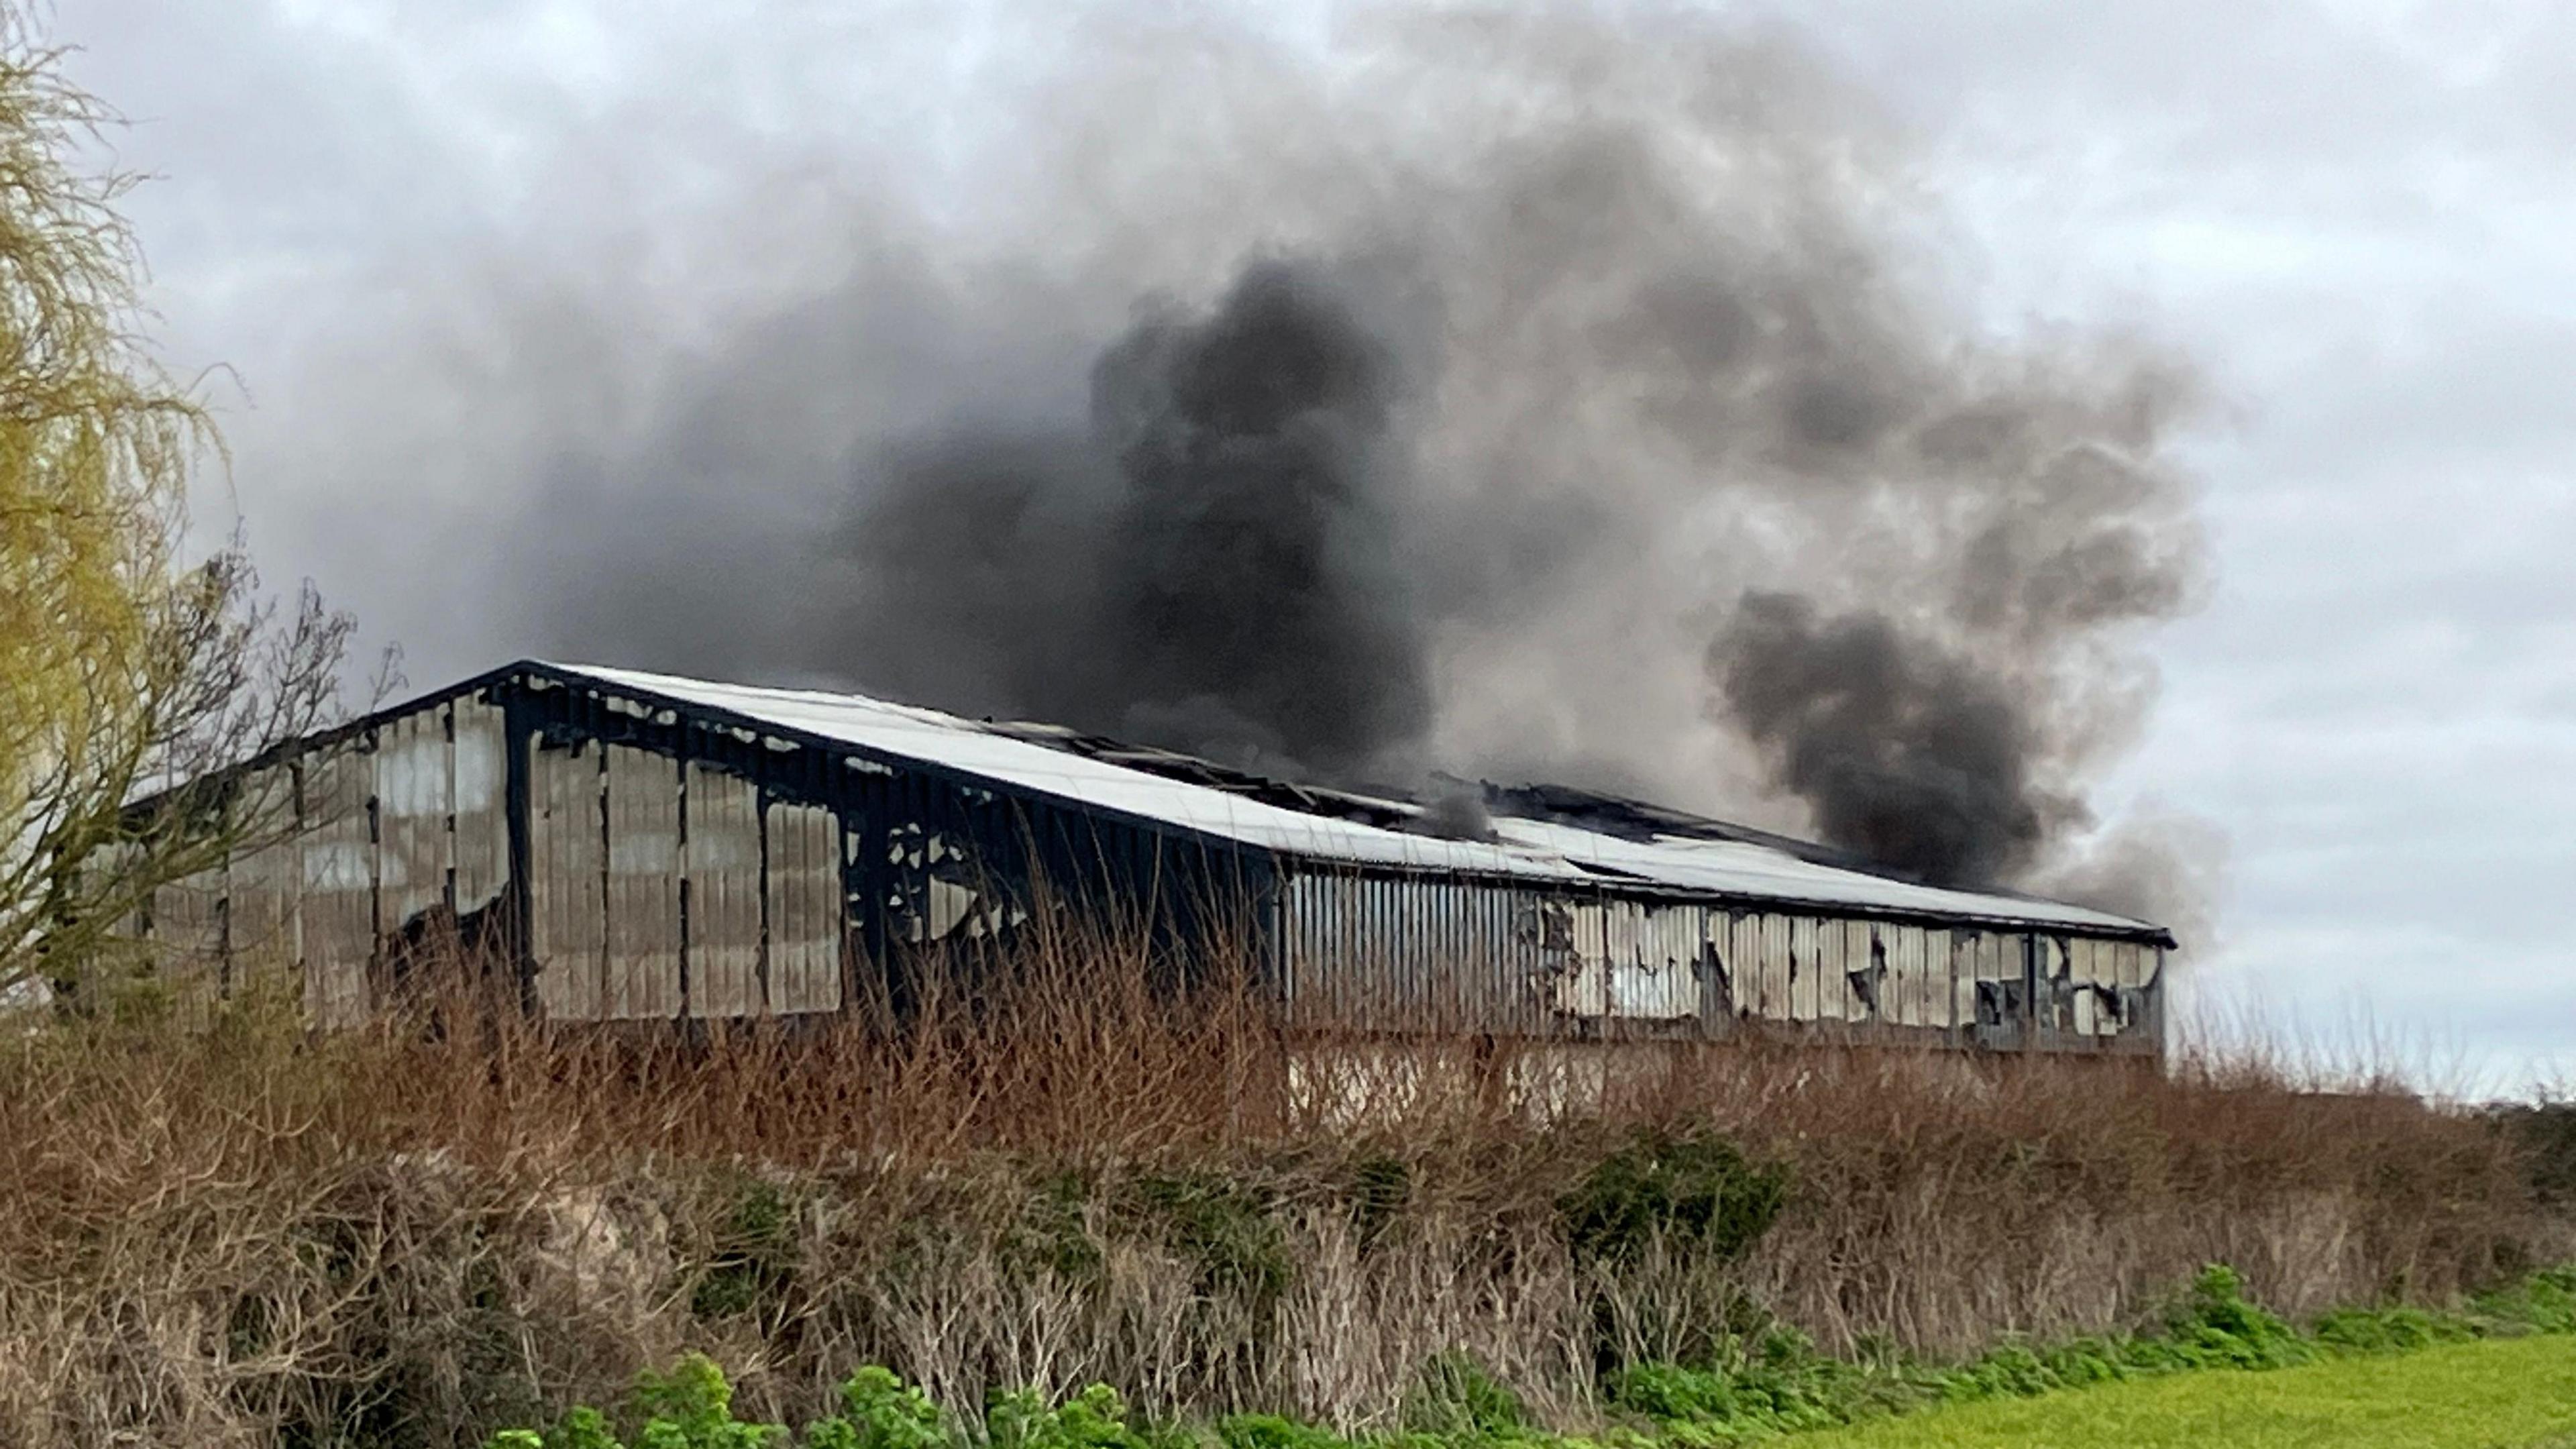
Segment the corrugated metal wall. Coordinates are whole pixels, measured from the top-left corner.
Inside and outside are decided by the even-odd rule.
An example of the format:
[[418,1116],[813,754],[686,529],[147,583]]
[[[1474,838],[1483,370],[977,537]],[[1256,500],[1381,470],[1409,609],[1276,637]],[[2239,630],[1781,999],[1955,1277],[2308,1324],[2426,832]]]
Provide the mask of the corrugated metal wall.
[[827,808],[771,797],[736,767],[636,746],[539,732],[528,739],[532,949],[540,1012],[550,1020],[717,1019],[836,1011],[843,1003],[844,896],[839,819]]
[[1775,1025],[1851,1036],[2007,1046],[2020,1044],[2025,1011],[2045,1048],[2154,1051],[2160,1044],[2158,952],[2139,943],[1616,896],[1606,891],[1544,890],[1302,869],[1283,881],[1278,909],[1278,969],[1295,1018],[1310,1025],[1411,1024],[1588,1033],[1694,1027],[1699,1035]]
[[841,827],[839,818],[828,809],[775,800],[763,811],[766,980],[770,1010],[782,1013],[830,1012],[842,1007],[844,930]]
[[693,1014],[710,1017],[742,1017],[760,1014],[766,1005],[762,976],[763,877],[758,791],[750,781],[692,760],[687,764],[683,798],[686,830],[681,846],[682,881],[685,892],[689,1003]]
[[680,768],[671,758],[611,743],[605,751],[606,833],[606,952],[600,1015],[606,1019],[673,1018],[681,1013]]
[[308,757],[301,765],[300,810],[303,871],[299,904],[305,1009],[320,1025],[339,1026],[361,1021],[373,1006],[369,975],[378,939],[375,903],[376,855],[370,798],[372,759],[355,744]]
[[[290,839],[240,853],[229,864],[227,884],[227,947],[228,987],[236,991],[300,990],[302,959],[300,906],[304,872],[300,851]],[[277,822],[290,830],[298,817],[298,772],[292,764],[252,772],[244,782],[243,803],[246,819]]]
[[153,891],[148,908],[153,938],[166,947],[161,966],[182,1020],[200,1020],[211,999],[221,990],[225,956],[227,871],[219,867],[161,885]]
[[156,892],[148,936],[177,948],[164,965],[172,976],[237,995],[271,981],[294,984],[307,1014],[319,1025],[344,1027],[367,1018],[386,984],[387,941],[426,933],[435,922],[482,911],[501,898],[509,873],[502,710],[483,701],[463,698],[436,702],[243,774],[234,808],[252,838],[219,872]]
[[[529,921],[526,939],[538,1012],[554,1020],[647,1019],[829,1012],[843,1005],[844,896],[840,820],[832,809],[766,796],[743,772],[646,748],[526,733],[525,759]],[[289,972],[317,1025],[353,1025],[374,1010],[386,988],[392,943],[488,910],[506,899],[512,872],[508,709],[470,694],[387,719],[244,777],[244,800],[274,800],[278,839],[205,876],[161,888],[143,929],[168,948],[164,969],[187,990],[239,989],[263,971]]]

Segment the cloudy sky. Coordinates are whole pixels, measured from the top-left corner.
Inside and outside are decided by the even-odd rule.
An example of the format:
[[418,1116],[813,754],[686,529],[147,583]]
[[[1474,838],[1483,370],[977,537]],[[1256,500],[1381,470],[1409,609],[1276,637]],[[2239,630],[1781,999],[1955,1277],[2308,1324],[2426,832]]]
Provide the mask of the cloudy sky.
[[[156,178],[133,198],[171,362],[208,375],[235,451],[231,482],[199,507],[216,524],[240,515],[273,582],[311,575],[425,686],[531,651],[687,667],[723,642],[632,628],[658,608],[675,554],[660,538],[809,508],[796,478],[830,472],[869,419],[918,421],[972,388],[1053,407],[1111,317],[1077,275],[1204,296],[1243,246],[1294,245],[1370,182],[1335,139],[1339,105],[1394,111],[1405,81],[1346,37],[1386,16],[1300,11],[1285,19],[1035,5],[768,5],[752,28],[679,3],[61,0],[54,26],[80,80],[127,114],[116,158]],[[2576,1064],[2576,413],[2576,10],[2544,0],[2241,4],[1835,1],[1594,15],[1631,39],[1671,25],[1798,57],[1839,89],[1827,147],[1892,147],[1906,221],[1944,295],[2001,333],[2131,338],[2194,369],[2206,403],[2160,445],[2195,492],[2212,550],[2206,597],[2143,643],[2162,679],[2151,721],[2095,794],[2104,816],[2170,821],[2219,881],[2194,981],[2332,1035],[2364,1021],[2430,1068],[2505,1079]],[[724,436],[685,499],[629,500],[617,475],[713,428]],[[821,429],[761,369],[810,370],[824,356],[847,404]],[[692,589],[762,590],[757,557],[723,553]],[[560,555],[586,584],[575,594],[533,595],[515,581]],[[649,417],[679,397],[726,420],[678,432]],[[1001,348],[976,333],[1006,314],[1037,339]],[[940,298],[1026,286],[1008,312]],[[1258,171],[1193,159],[1257,146]],[[935,259],[974,256],[971,283]]]

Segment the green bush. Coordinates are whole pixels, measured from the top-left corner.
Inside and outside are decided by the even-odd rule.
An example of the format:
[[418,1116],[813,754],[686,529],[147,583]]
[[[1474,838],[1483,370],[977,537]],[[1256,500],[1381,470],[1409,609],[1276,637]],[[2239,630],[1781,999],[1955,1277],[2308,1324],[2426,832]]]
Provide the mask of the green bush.
[[1146,1449],[1146,1440],[1128,1424],[1128,1411],[1120,1395],[1107,1384],[1095,1384],[1060,1405],[1050,1406],[1041,1392],[1031,1388],[998,1395],[988,1406],[986,1422],[988,1449]]
[[1525,1432],[1530,1426],[1522,1400],[1492,1375],[1475,1357],[1462,1351],[1437,1355],[1425,1365],[1420,1379],[1405,1405],[1403,1417],[1408,1430],[1452,1440],[1485,1440],[1511,1437]]
[[840,1388],[841,1414],[810,1425],[804,1440],[806,1449],[944,1449],[951,1437],[941,1413],[920,1388],[908,1385],[883,1366],[866,1366],[854,1373]]
[[2179,1360],[2173,1367],[2232,1367],[2254,1369],[2286,1366],[2311,1360],[2316,1352],[2288,1323],[2243,1296],[2241,1278],[2231,1267],[2213,1263],[2202,1270],[2167,1319],[2165,1336]]
[[1129,1182],[1122,1203],[1147,1234],[1196,1264],[1196,1290],[1206,1297],[1236,1297],[1262,1310],[1278,1300],[1295,1273],[1283,1231],[1272,1215],[1269,1193],[1214,1172],[1144,1174]]
[[1752,1162],[1731,1141],[1645,1131],[1598,1163],[1558,1204],[1566,1241],[1578,1260],[1634,1261],[1654,1242],[1730,1259],[1741,1255],[1772,1226],[1786,1200],[1789,1181],[1785,1168]]
[[1363,1251],[1376,1247],[1413,1196],[1413,1170],[1405,1161],[1390,1156],[1374,1155],[1363,1158],[1354,1165],[1350,1199],[1350,1218]]
[[763,1449],[786,1442],[788,1432],[783,1425],[740,1422],[731,1413],[732,1390],[719,1367],[704,1355],[691,1354],[665,1376],[644,1375],[635,1396],[645,1421],[636,1441],[636,1449]]
[[1325,1430],[1272,1414],[1237,1414],[1220,1419],[1215,1426],[1218,1442],[1225,1449],[1345,1449],[1344,1441]]
[[2379,1353],[2404,1351],[2478,1337],[2475,1325],[2457,1314],[2438,1314],[2415,1308],[2337,1309],[2320,1317],[2313,1327],[2313,1335],[2321,1346],[2340,1353]]
[[690,1304],[693,1315],[709,1321],[742,1315],[778,1301],[792,1285],[796,1259],[795,1206],[778,1184],[748,1176],[732,1185],[735,1196],[718,1232],[710,1254],[691,1285]]
[[2525,1332],[2576,1333],[2576,1265],[2538,1271],[2508,1287],[2472,1297],[2470,1305],[2472,1314]]
[[[690,1354],[666,1375],[641,1375],[634,1396],[634,1412],[640,1424],[632,1449],[782,1449],[792,1441],[785,1425],[739,1421],[732,1415],[732,1389],[718,1365],[702,1355]],[[856,1371],[840,1388],[841,1413],[810,1424],[800,1442],[807,1449],[944,1449],[953,1442],[942,1415],[920,1390],[906,1385],[886,1368],[868,1367]],[[599,1410],[585,1406],[570,1410],[552,1431],[510,1430],[492,1437],[487,1449],[628,1449]]]

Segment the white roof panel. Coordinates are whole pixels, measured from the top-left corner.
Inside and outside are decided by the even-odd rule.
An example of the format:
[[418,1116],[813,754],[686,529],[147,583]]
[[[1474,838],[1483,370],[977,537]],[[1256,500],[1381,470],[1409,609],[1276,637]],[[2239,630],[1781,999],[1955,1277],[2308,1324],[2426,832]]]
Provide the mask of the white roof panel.
[[1947,915],[2082,930],[2153,931],[2148,923],[2091,909],[2019,896],[1929,886],[1808,860],[1764,843],[1666,835],[1640,841],[1556,821],[1495,815],[1495,843],[1451,840],[1295,810],[1192,781],[1171,778],[1011,734],[943,712],[850,694],[732,685],[637,671],[580,665],[547,665],[549,669],[602,686],[715,710],[898,759],[942,766],[1062,800],[1094,806],[1281,854],[1337,862],[1507,874],[1542,880],[1602,880],[1604,873],[1634,877],[1680,890],[1821,906]]
[[651,673],[587,666],[549,666],[609,686],[716,709],[903,759],[949,767],[1074,802],[1089,804],[1268,850],[1362,863],[1582,878],[1589,874],[1558,858],[1496,845],[1442,839],[1290,810],[1204,785],[1176,780],[1007,735],[938,711],[843,694],[719,684]]

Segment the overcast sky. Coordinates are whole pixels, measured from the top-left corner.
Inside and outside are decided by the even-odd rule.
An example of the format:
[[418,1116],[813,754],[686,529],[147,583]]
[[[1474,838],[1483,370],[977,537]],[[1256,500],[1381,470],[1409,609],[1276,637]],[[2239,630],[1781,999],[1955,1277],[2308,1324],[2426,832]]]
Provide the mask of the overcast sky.
[[[2162,702],[2103,800],[2209,821],[2227,841],[2217,939],[2196,954],[2195,980],[2330,1030],[2364,1015],[2423,1057],[2505,1081],[2576,1056],[2576,298],[2576,8],[2556,3],[1826,2],[1717,12],[1814,54],[1882,108],[1946,231],[1938,244],[1981,310],[2025,327],[2133,332],[2191,359],[2217,402],[2181,441],[2215,542],[2216,584],[2205,607],[2154,637]],[[494,460],[568,444],[521,399],[592,387],[596,428],[613,431],[639,376],[703,346],[728,317],[842,273],[876,244],[868,223],[951,240],[1010,226],[1013,195],[1066,183],[1016,169],[1042,91],[1094,17],[1050,5],[769,5],[748,31],[691,4],[284,0],[62,0],[56,25],[80,79],[132,118],[116,153],[157,178],[133,198],[174,363],[232,370],[213,387],[234,446],[233,492],[200,512],[242,516],[273,582],[311,574],[427,687],[552,643],[510,616],[473,561],[489,554]],[[655,298],[650,322],[605,333],[576,314]],[[1269,43],[1324,52],[1336,20],[1302,15]],[[724,478],[730,507],[765,508],[758,479]]]

